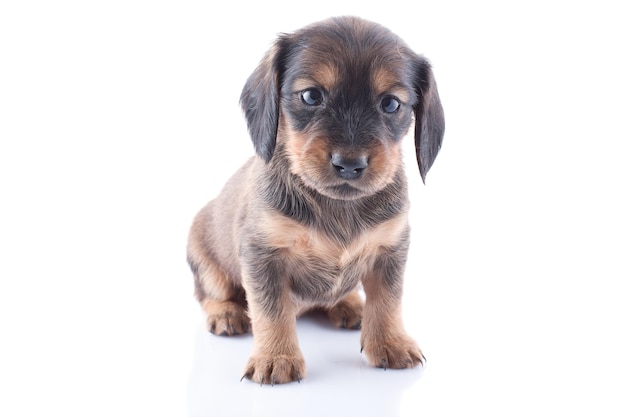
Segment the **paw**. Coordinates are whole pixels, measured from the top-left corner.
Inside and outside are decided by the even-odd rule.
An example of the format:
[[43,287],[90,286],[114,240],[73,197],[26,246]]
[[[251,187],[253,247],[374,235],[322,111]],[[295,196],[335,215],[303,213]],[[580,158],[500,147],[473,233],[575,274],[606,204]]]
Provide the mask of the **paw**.
[[328,310],[328,316],[333,324],[337,327],[342,328],[359,330],[361,327],[363,313],[363,302],[357,294],[350,295]]
[[210,305],[205,304],[204,306],[207,313],[207,328],[211,333],[222,336],[229,336],[243,334],[248,332],[250,328],[250,320],[244,307],[234,302],[210,302]]
[[278,355],[274,356],[264,355],[254,355],[249,360],[242,378],[246,378],[261,384],[281,384],[296,381],[300,382],[305,376],[305,365],[303,357],[299,355]]
[[390,337],[372,340],[362,339],[362,350],[366,355],[369,361],[372,366],[385,369],[389,368],[394,369],[398,369],[413,368],[419,365],[424,366],[426,360],[418,346],[409,336],[404,335],[399,337]]

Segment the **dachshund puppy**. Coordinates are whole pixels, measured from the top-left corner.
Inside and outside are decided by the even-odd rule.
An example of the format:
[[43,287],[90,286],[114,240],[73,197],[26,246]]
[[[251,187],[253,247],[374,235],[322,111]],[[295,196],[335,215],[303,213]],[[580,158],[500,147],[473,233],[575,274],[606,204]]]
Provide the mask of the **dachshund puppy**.
[[[420,174],[424,179],[441,146],[444,130],[444,116],[430,64],[390,31],[377,24],[353,17],[341,17],[308,26],[294,33],[281,35],[246,82],[240,99],[256,154],[232,176],[218,197],[206,205],[193,220],[188,243],[188,261],[195,277],[195,294],[207,315],[208,330],[221,336],[253,332],[253,350],[243,376],[261,384],[300,381],[305,375],[305,365],[296,334],[296,316],[312,309],[323,309],[338,328],[362,329],[361,345],[371,365],[384,368],[413,368],[425,360],[418,346],[404,330],[401,318],[403,276],[409,243],[407,180],[402,163],[401,142],[412,125]],[[365,303],[358,294],[360,284],[365,292]]]

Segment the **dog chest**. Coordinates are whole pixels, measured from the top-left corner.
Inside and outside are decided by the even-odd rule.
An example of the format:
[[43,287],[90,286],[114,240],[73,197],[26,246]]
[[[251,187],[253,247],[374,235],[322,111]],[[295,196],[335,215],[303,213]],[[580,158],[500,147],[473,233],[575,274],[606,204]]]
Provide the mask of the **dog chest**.
[[355,288],[363,277],[371,271],[378,255],[382,249],[396,246],[408,227],[406,214],[401,215],[363,231],[348,242],[339,242],[319,230],[303,225],[283,216],[272,216],[271,221],[262,222],[263,235],[270,246],[276,249],[276,256],[279,256],[291,290],[295,295],[307,302],[332,304]]
[[317,303],[333,303],[338,299],[344,296],[358,285],[361,278],[370,269],[374,259],[373,253],[352,253],[346,249],[336,248],[334,253],[326,247],[310,246],[310,243],[301,243],[289,248],[285,248],[280,252],[285,262],[285,268],[291,291],[297,296],[305,301]]

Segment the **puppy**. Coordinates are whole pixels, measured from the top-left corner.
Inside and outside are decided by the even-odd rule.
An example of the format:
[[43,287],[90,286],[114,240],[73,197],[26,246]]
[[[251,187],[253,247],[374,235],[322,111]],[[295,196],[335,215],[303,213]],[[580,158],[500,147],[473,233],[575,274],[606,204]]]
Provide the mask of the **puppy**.
[[[384,368],[411,368],[425,362],[420,349],[402,327],[401,312],[403,277],[409,242],[407,179],[402,166],[401,141],[413,124],[419,172],[424,179],[442,144],[445,119],[430,65],[390,31],[377,24],[353,17],[341,17],[308,26],[294,33],[281,35],[246,82],[240,98],[256,153],[227,183],[219,196],[204,207],[194,219],[188,242],[188,261],[194,275],[196,296],[207,315],[208,330],[219,335],[233,335],[253,331],[254,348],[243,376],[259,383],[285,383],[305,378],[305,365],[296,334],[296,317],[309,309],[323,309],[338,328],[361,329],[361,345],[371,365]],[[357,290],[361,284],[367,298],[364,303]]]

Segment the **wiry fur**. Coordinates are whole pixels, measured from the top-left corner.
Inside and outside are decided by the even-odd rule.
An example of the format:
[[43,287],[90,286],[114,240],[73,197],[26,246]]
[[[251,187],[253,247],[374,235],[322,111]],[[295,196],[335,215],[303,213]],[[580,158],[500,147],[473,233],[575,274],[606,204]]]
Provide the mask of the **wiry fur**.
[[[251,328],[254,335],[254,349],[243,376],[261,383],[285,383],[305,377],[304,361],[297,342],[295,323],[298,314],[313,308],[323,308],[338,327],[362,329],[362,347],[372,366],[407,369],[423,362],[421,351],[404,330],[400,317],[403,275],[409,243],[407,180],[402,166],[400,143],[415,118],[415,140],[417,157],[423,179],[434,160],[443,139],[443,113],[429,64],[384,27],[356,18],[334,18],[305,28],[293,34],[281,36],[250,77],[242,93],[241,102],[257,154],[229,180],[220,195],[201,210],[192,224],[188,245],[188,261],[194,274],[196,295],[206,313],[210,332],[227,335],[245,333]],[[304,93],[313,89],[322,96],[318,103],[306,104]],[[392,113],[383,109],[390,97],[400,105]],[[362,283],[367,302],[362,301],[356,289]]]

